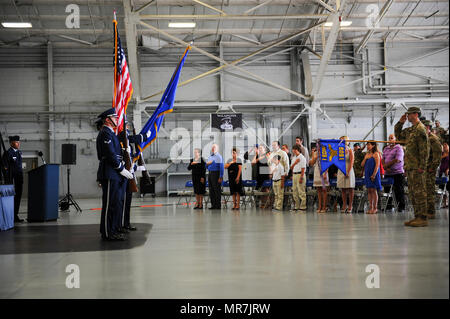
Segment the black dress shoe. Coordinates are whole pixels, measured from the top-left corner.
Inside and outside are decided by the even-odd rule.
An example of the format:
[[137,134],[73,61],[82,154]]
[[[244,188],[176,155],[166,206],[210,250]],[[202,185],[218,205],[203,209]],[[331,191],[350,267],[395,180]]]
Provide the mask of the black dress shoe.
[[118,232],[124,234],[129,233],[129,231],[125,228],[119,228]]
[[127,229],[129,231],[136,231],[137,229],[137,228],[131,225],[127,226],[124,228]]
[[109,241],[124,241],[128,239],[122,234],[114,234],[109,237]]
[[24,219],[18,218],[20,217],[15,217],[14,220],[15,223],[20,223],[24,222]]

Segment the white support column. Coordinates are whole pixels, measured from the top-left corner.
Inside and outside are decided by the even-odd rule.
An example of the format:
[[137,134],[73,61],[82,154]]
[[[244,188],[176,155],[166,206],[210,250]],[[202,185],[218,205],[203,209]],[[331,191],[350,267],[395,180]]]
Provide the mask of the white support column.
[[318,137],[318,133],[317,116],[317,111],[320,107],[320,103],[316,102],[312,102],[310,107],[308,111],[309,113],[309,133],[310,139],[311,141],[315,141]]
[[[219,99],[220,101],[224,101],[225,97],[225,89],[224,87],[225,83],[224,79],[224,75],[223,68],[220,72],[219,77]],[[219,56],[221,60],[224,60],[223,51],[223,46],[221,41],[219,44]],[[221,61],[220,66],[224,65],[223,64]]]
[[[48,105],[49,103],[48,112],[54,112],[54,96],[53,73],[53,47],[51,42],[48,42],[47,47],[48,69]],[[46,156],[49,163],[55,163],[56,159],[55,137],[54,128],[54,115],[49,115],[48,130],[49,143],[48,144],[48,156]]]

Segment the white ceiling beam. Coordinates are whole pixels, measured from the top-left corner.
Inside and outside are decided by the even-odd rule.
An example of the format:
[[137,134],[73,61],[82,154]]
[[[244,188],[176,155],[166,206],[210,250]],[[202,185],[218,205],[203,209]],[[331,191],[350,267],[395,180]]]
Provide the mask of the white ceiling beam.
[[[394,31],[398,30],[403,31],[418,31],[449,30],[449,25],[418,25],[416,26],[377,27],[375,33],[382,32]],[[278,34],[281,30],[278,28],[256,28],[252,29],[248,28],[227,28],[218,30],[218,34],[270,34]],[[61,34],[66,35],[93,34],[92,29],[26,29],[31,34],[51,34],[56,35]],[[160,29],[168,34],[179,35],[192,34],[192,30],[176,29]],[[371,28],[365,27],[339,27],[339,32],[363,32],[368,30]],[[208,34],[216,34],[217,29],[195,29],[195,35],[198,36]],[[0,29],[0,35],[5,34],[25,33],[24,29],[19,29],[9,28],[7,29]],[[135,31],[139,34],[144,34],[148,35],[153,34],[158,34],[158,31],[143,29],[139,29]],[[111,34],[111,29],[96,29],[97,34]],[[287,28],[282,30],[283,34],[287,33],[291,34],[299,30],[297,29]],[[331,28],[325,27],[325,32],[330,32]],[[124,33],[125,29],[120,29],[119,32]]]
[[[193,20],[271,20],[280,20],[284,19],[289,20],[306,20],[322,18],[327,18],[329,14],[301,14],[279,15],[233,15],[229,14],[225,16],[212,14],[208,15],[201,15],[179,14],[172,15],[156,14],[141,14],[140,18],[144,20],[182,20],[186,19]],[[67,16],[65,15],[22,15],[23,18],[29,20],[40,20],[45,21],[50,20],[54,21],[58,20],[66,20]],[[369,13],[354,13],[346,18],[354,20],[366,19],[369,17]],[[386,14],[384,18],[386,19],[391,18],[393,19],[404,18],[408,16],[407,14]],[[445,18],[450,16],[448,11],[441,11],[432,17],[434,18]],[[410,18],[424,18],[433,13],[430,12],[412,14]],[[110,16],[92,15],[93,20],[110,19]],[[5,20],[9,20],[17,18],[17,15],[4,15],[2,16]],[[80,15],[80,21],[90,20],[90,15]],[[120,19],[124,18],[124,15],[117,14],[117,18]]]
[[222,15],[226,15],[227,14],[223,11],[212,6],[202,2],[202,1],[197,0],[193,0],[193,2],[195,2],[214,11],[221,13]]
[[250,13],[268,4],[272,2],[274,0],[268,0],[264,2],[245,11],[244,14],[248,15]]
[[330,12],[335,12],[335,9],[328,4],[321,0],[312,0],[315,2],[319,4],[329,11]]
[[342,0],[339,8],[336,12],[332,14],[328,20],[333,23],[328,38],[327,38],[325,47],[323,51],[322,57],[316,77],[315,76],[312,92],[311,94],[313,98],[317,95],[320,90],[321,84],[332,53],[339,33],[340,25],[340,17],[345,7],[346,0]]

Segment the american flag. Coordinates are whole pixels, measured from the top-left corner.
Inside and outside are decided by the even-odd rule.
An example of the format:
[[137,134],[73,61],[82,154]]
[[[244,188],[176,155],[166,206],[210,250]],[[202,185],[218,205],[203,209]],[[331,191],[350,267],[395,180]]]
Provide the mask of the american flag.
[[122,48],[117,26],[117,22],[118,21],[114,20],[114,31],[115,37],[114,41],[115,45],[114,60],[114,85],[113,108],[115,108],[118,118],[117,133],[120,133],[124,128],[124,122],[126,119],[126,112],[128,103],[132,96],[133,90],[129,71],[126,59],[123,48]]

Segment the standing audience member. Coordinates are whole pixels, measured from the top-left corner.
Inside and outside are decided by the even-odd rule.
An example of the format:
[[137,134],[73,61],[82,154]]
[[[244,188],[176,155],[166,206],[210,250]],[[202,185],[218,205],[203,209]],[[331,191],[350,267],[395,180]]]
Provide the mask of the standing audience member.
[[284,176],[287,176],[289,172],[289,159],[288,155],[284,151],[280,149],[280,142],[278,141],[273,141],[272,144],[273,153],[267,153],[268,159],[268,164],[270,165],[272,164],[272,160],[274,156],[279,155],[280,157],[280,162],[283,167],[284,171]]
[[[444,176],[448,178],[449,176],[449,144],[444,142],[443,147],[443,152],[441,156],[441,161],[439,171],[439,177],[443,177]],[[443,204],[442,208],[448,208],[447,197],[447,193],[444,193],[443,200]],[[439,187],[445,192],[445,189],[448,193],[449,191],[450,182],[449,184],[448,181],[446,185],[440,185]]]
[[228,169],[228,178],[229,182],[230,194],[232,194],[233,200],[233,206],[232,210],[240,210],[240,196],[243,196],[244,194],[242,182],[242,160],[236,156],[238,156],[238,152],[237,148],[233,147],[232,152],[232,159],[228,160],[224,167],[226,169]]
[[298,136],[296,138],[296,145],[298,145],[300,147],[301,153],[305,158],[307,162],[308,163],[310,159],[309,153],[307,148],[303,145],[303,138]]
[[[355,180],[355,176],[353,168],[354,162],[354,155],[349,143],[347,142],[348,138],[347,136],[343,136],[339,139],[344,140],[345,150],[346,174],[345,174],[339,170],[337,174],[337,187],[341,189],[343,205],[341,209],[341,213],[352,212],[352,208],[354,196]],[[347,198],[348,200],[348,208],[347,205]]]
[[329,186],[328,172],[326,171],[321,175],[318,153],[317,148],[312,154],[311,159],[309,163],[310,166],[314,166],[314,175],[313,186],[316,187],[318,198],[318,206],[317,213],[326,213],[327,209],[327,189]]
[[[405,226],[418,227],[428,226],[427,215],[427,209],[426,188],[425,173],[430,149],[428,136],[425,128],[419,119],[421,112],[420,107],[410,107],[394,127],[395,133],[397,139],[406,141],[405,162],[405,168],[407,176],[409,196],[413,204],[415,219],[405,222]],[[403,129],[402,128],[407,119],[413,125],[409,128]]]
[[206,165],[204,160],[201,154],[201,149],[195,147],[194,152],[194,158],[190,162],[188,166],[188,170],[192,170],[192,179],[193,183],[194,193],[196,197],[196,205],[193,209],[203,209],[203,197],[206,191]]
[[292,152],[294,156],[292,159],[291,171],[293,172],[293,197],[295,204],[294,212],[299,210],[306,211],[306,191],[305,193],[306,185],[306,177],[305,173],[306,167],[306,160],[304,156],[300,152],[300,147],[297,145],[293,145]]
[[353,147],[354,159],[354,166],[353,166],[356,179],[357,178],[362,178],[363,176],[364,171],[361,165],[362,161],[364,160],[365,154],[362,150],[366,147],[361,148],[359,143],[355,143]]
[[435,219],[435,215],[436,189],[435,187],[437,170],[439,166],[441,161],[442,151],[442,146],[440,142],[438,137],[431,132],[432,126],[432,122],[428,120],[422,122],[425,126],[429,138],[430,146],[430,152],[429,157],[427,163],[426,180],[427,202],[427,219]]
[[370,214],[376,214],[377,212],[378,197],[377,190],[381,190],[381,182],[380,169],[381,157],[377,147],[377,143],[373,142],[368,142],[367,147],[368,151],[361,165],[364,167],[364,173],[365,177],[364,179],[366,187],[368,191],[368,196],[369,204],[370,208],[367,213]]
[[[292,159],[294,155],[289,151],[289,146],[287,144],[283,144],[281,149],[287,154],[289,161],[291,167],[292,167],[291,162],[292,164]],[[287,174],[286,179],[292,179],[292,169],[289,169],[289,173]]]
[[[388,145],[384,148],[382,158],[382,163],[384,166],[386,171],[385,178],[393,178],[394,181],[393,188],[395,199],[398,205],[398,212],[403,212],[405,209],[405,199],[404,188],[405,184],[404,175],[404,153],[403,149],[401,145],[396,143],[396,139],[395,134],[389,134],[389,141]],[[385,192],[389,192],[391,186],[386,186]]]
[[272,159],[272,163],[270,167],[270,171],[272,175],[272,186],[274,193],[274,210],[281,211],[283,207],[284,187],[285,177],[285,173],[284,166],[280,163],[281,157],[280,155],[275,155]]
[[434,129],[436,132],[437,137],[439,138],[441,143],[443,143],[445,141],[445,137],[447,132],[446,131],[442,126],[441,128],[440,122],[441,121],[437,120],[435,122],[435,127]]
[[212,144],[211,154],[208,158],[206,164],[209,172],[208,177],[209,189],[209,193],[211,204],[211,209],[221,209],[221,185],[223,177],[224,170],[224,166],[222,157],[219,153],[219,149],[217,144]]
[[[266,155],[268,149],[263,145],[259,145],[258,150],[253,159],[251,164],[256,164],[257,170],[257,188],[263,192],[269,192],[268,187],[263,187],[264,180],[270,180],[270,172],[268,163],[268,159]],[[260,208],[266,208],[267,196],[262,196],[260,203]]]

